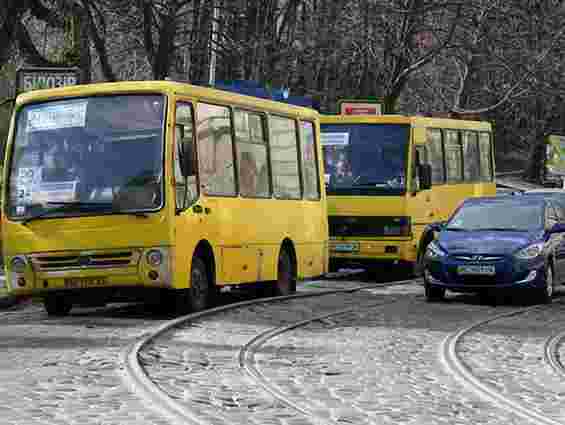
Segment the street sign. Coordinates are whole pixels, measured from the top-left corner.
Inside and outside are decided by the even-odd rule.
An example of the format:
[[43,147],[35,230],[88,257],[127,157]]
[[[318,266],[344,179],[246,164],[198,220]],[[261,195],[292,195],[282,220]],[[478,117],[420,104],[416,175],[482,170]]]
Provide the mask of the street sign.
[[42,89],[62,87],[66,86],[79,84],[79,72],[78,68],[66,68],[44,67],[35,67],[31,68],[21,68],[16,71],[16,88],[18,92],[23,92],[36,89]]
[[338,103],[341,115],[382,115],[382,103],[376,101],[366,100],[340,100]]

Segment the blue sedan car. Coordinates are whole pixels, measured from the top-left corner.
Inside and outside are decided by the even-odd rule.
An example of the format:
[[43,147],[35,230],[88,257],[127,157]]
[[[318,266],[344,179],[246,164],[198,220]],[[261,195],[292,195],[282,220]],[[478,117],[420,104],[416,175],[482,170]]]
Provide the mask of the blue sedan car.
[[438,228],[438,237],[427,246],[424,259],[424,276],[425,294],[428,301],[442,300],[447,290],[458,292],[477,292],[483,294],[501,290],[521,290],[535,297],[536,302],[547,303],[551,301],[555,285],[565,279],[565,242],[562,238],[565,227],[565,213],[560,205],[553,200],[530,196],[472,198],[464,201],[445,224]]

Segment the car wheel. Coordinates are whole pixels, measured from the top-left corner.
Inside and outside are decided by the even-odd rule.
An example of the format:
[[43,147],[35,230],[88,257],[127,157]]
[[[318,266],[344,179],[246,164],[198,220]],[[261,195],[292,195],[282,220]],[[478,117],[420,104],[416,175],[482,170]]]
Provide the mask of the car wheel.
[[58,294],[48,294],[43,301],[45,310],[49,316],[55,316],[59,317],[68,315],[72,308],[72,302],[66,297],[62,295]]
[[539,299],[540,303],[544,304],[548,304],[552,302],[553,295],[554,289],[554,277],[553,268],[551,264],[547,264],[544,270],[544,287],[539,289]]
[[412,277],[414,278],[418,278],[422,276],[423,275],[424,267],[424,255],[427,248],[427,244],[418,252],[417,257],[417,259],[414,263],[412,269]]

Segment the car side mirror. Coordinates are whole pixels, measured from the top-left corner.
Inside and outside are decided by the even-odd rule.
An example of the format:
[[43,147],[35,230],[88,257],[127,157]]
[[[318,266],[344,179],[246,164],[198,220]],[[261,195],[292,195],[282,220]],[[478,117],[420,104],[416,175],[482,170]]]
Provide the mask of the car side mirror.
[[430,164],[421,164],[419,167],[419,171],[420,189],[422,190],[426,190],[431,189],[432,185],[432,169]]
[[548,233],[551,234],[561,233],[565,232],[565,223],[556,223],[549,229]]

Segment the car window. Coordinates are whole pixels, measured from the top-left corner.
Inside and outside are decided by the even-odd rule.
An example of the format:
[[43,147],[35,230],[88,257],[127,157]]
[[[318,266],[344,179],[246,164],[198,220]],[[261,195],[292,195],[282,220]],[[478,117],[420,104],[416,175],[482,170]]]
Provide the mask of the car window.
[[[530,204],[514,202],[486,202],[484,203],[469,203],[463,204],[459,210],[452,216],[447,225],[447,230],[467,230],[471,231],[492,230],[524,231],[537,230],[543,228],[544,222],[544,205],[541,203],[536,203]],[[554,212],[553,217],[557,216]]]

